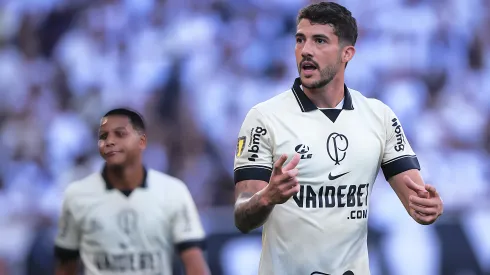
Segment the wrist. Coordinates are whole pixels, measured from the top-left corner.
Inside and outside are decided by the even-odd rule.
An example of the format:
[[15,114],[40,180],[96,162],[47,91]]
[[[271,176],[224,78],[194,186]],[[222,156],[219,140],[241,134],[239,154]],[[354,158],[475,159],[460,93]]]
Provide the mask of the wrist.
[[256,194],[258,197],[259,204],[264,207],[271,207],[273,204],[268,195],[267,194],[267,187],[265,187],[265,188],[256,193]]

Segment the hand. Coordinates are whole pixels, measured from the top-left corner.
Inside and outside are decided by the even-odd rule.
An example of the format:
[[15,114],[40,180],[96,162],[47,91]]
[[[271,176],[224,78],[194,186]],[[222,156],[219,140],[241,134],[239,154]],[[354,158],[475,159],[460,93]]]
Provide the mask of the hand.
[[404,177],[405,182],[410,189],[417,193],[417,196],[409,196],[409,206],[410,214],[418,223],[426,225],[431,224],[443,213],[443,204],[441,199],[438,193],[434,187],[428,184],[425,185],[425,187],[417,184],[407,176]]
[[298,174],[298,169],[295,168],[298,164],[301,157],[297,153],[287,165],[283,167],[283,166],[287,159],[287,155],[283,154],[274,164],[273,170],[271,176],[269,183],[265,189],[263,194],[269,203],[273,205],[278,204],[282,204],[286,202],[286,201],[300,190],[300,186],[296,177]]

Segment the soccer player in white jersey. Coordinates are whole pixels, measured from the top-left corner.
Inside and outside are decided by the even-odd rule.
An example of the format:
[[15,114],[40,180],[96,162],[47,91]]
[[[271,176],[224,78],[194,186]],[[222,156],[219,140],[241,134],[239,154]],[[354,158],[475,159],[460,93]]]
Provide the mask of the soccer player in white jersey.
[[135,112],[128,109],[114,109],[106,114],[101,120],[98,145],[100,153],[106,163],[101,173],[95,173],[70,185],[65,192],[58,234],[55,241],[55,254],[58,260],[56,275],[66,275],[77,274],[78,259],[80,255],[87,275],[114,275],[125,274],[138,275],[142,274],[163,275],[172,274],[173,253],[175,249],[179,254],[187,274],[210,274],[201,249],[205,235],[193,200],[185,184],[177,179],[154,170],[145,168],[142,162],[142,153],[146,146],[145,126],[142,117]]
[[417,158],[406,139],[400,122],[390,108],[378,100],[367,98],[344,84],[344,74],[347,64],[354,56],[357,37],[357,22],[345,7],[332,2],[322,2],[307,6],[300,11],[297,19],[296,46],[295,51],[299,75],[291,89],[253,107],[246,116],[239,134],[234,169],[236,189],[235,222],[238,229],[245,233],[263,225],[263,245],[259,270],[259,275],[307,275],[312,274],[353,275],[370,275],[367,246],[367,222],[370,192],[380,167],[388,181],[411,217],[420,224],[431,224],[442,214],[443,204],[434,187],[424,183]]

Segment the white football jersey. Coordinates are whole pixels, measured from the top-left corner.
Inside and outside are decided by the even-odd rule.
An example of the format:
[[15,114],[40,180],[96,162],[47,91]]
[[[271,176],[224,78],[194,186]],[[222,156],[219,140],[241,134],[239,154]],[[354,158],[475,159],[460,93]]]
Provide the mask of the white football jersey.
[[131,192],[122,192],[113,188],[107,181],[103,173],[95,173],[77,182],[70,184],[65,193],[62,212],[59,225],[59,231],[55,241],[57,257],[68,257],[79,254],[85,267],[85,275],[114,275],[125,274],[138,275],[142,274],[161,275],[172,274],[172,268],[174,248],[178,250],[182,250],[202,244],[205,236],[195,204],[185,184],[177,179],[149,168],[145,173],[145,179],[142,185]]
[[387,179],[408,169],[420,169],[418,161],[405,137],[400,122],[390,108],[378,100],[366,98],[357,91],[345,87],[343,109],[318,109],[302,90],[299,77],[291,89],[253,107],[246,116],[239,134],[235,160],[235,183],[245,180],[260,180],[269,182],[273,164],[283,153],[289,155],[288,161],[298,152],[301,156],[298,179],[301,186],[300,191],[284,204],[276,205],[263,227],[263,245],[259,271],[260,275],[311,275],[315,274],[348,275],[370,275],[367,246],[367,224],[370,194],[380,166]]

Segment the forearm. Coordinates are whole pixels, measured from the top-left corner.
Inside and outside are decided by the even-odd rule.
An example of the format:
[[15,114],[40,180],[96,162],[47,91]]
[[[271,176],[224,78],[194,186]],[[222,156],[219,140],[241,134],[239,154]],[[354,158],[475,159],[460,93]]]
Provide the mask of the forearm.
[[210,273],[205,263],[193,263],[185,266],[185,271],[186,275],[209,275]]
[[236,227],[243,233],[247,233],[254,229],[259,227],[264,224],[273,209],[273,205],[266,201],[263,196],[263,192],[260,191],[254,194],[248,193],[242,193],[238,199],[235,205],[235,209],[234,214]]
[[55,275],[77,275],[78,267],[78,261],[64,261],[62,262],[58,262],[56,268]]
[[209,275],[210,273],[208,266],[204,258],[202,251],[198,248],[191,248],[181,253],[181,258],[184,265],[186,275]]

